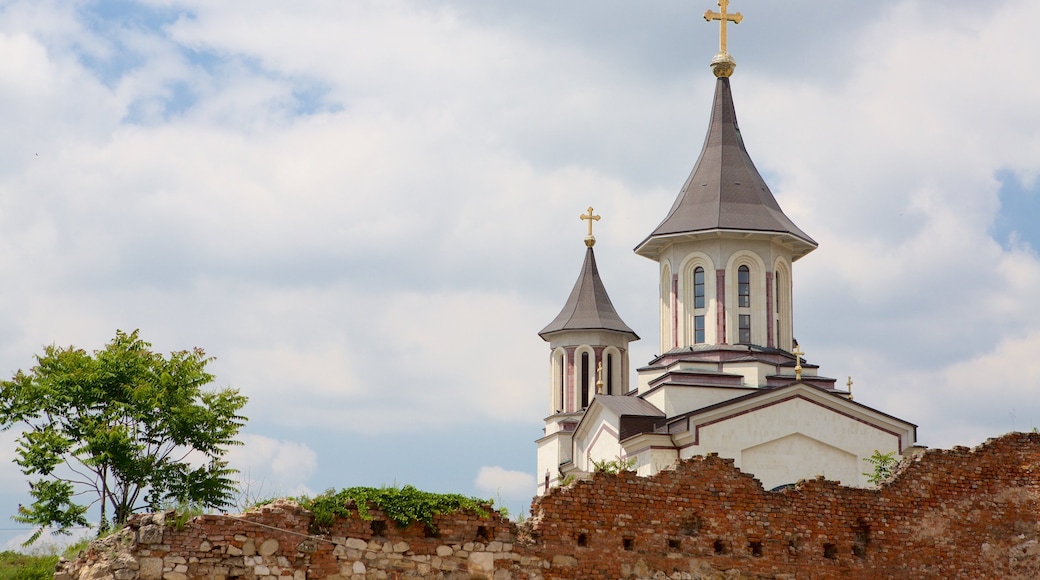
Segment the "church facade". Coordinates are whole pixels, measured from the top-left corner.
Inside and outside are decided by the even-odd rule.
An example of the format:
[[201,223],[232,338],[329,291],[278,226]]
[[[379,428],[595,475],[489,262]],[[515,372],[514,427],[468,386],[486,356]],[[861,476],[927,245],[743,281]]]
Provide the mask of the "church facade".
[[730,82],[734,64],[723,44],[712,63],[717,79],[708,131],[702,152],[664,220],[635,248],[635,253],[659,263],[660,295],[659,339],[662,353],[637,370],[637,385],[630,385],[628,344],[640,338],[618,315],[600,278],[593,248],[592,221],[598,219],[589,207],[586,257],[577,281],[560,314],[538,334],[550,344],[549,412],[538,448],[539,496],[569,477],[592,473],[597,462],[620,460],[642,475],[650,476],[686,458],[713,453],[733,459],[736,467],[755,476],[767,490],[819,475],[852,486],[868,486],[864,459],[879,451],[901,457],[916,449],[916,425],[855,402],[850,391],[805,362],[793,334],[793,264],[814,250],[818,244],[785,215],[745,149],[737,121]]

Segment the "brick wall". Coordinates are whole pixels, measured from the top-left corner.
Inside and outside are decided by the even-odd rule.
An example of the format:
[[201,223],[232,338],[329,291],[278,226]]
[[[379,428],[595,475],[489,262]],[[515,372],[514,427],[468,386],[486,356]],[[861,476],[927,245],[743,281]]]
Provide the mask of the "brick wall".
[[851,489],[823,479],[802,482],[794,489],[768,493],[752,478],[718,457],[695,458],[649,479],[629,474],[596,476],[534,500],[531,519],[518,527],[494,513],[485,518],[463,513],[438,517],[436,533],[419,524],[400,530],[374,509],[372,522],[355,516],[339,520],[325,537],[309,536],[310,514],[292,503],[280,502],[240,516],[200,516],[178,530],[161,514],[136,517],[122,533],[97,544],[58,572],[56,580],[79,578],[85,572],[96,578],[183,580],[187,578],[331,578],[413,578],[578,579],[601,578],[1040,578],[1040,434],[1015,433],[990,441],[975,449],[931,450],[910,460],[895,480],[878,490]]

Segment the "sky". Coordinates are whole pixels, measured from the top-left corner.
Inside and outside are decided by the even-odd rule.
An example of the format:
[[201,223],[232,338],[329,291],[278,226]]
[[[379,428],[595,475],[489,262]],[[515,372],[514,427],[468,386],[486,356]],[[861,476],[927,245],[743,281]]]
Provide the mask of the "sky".
[[[498,498],[515,513],[528,507],[535,485],[535,445],[548,410],[549,349],[537,334],[562,308],[584,258],[582,211],[595,207],[598,268],[619,314],[643,338],[630,349],[633,368],[657,354],[657,264],[631,251],[665,216],[702,147],[715,81],[707,65],[718,48],[718,25],[703,22],[711,0],[489,2],[485,0],[151,0],[139,1],[0,0],[0,374],[7,379],[50,344],[100,350],[119,330],[137,330],[161,353],[201,346],[214,358],[215,387],[234,386],[249,398],[243,443],[229,454],[252,496],[299,495],[358,485],[401,485]],[[729,50],[738,64],[731,83],[745,145],[787,215],[821,245],[794,266],[795,337],[823,376],[853,379],[856,401],[918,424],[918,442],[931,447],[974,445],[1005,432],[1040,427],[1040,74],[1040,4],[1032,0],[881,0],[870,2],[732,0],[745,19],[729,29]],[[0,434],[0,549],[16,546],[29,532],[8,519],[29,488],[13,463],[15,429]]]

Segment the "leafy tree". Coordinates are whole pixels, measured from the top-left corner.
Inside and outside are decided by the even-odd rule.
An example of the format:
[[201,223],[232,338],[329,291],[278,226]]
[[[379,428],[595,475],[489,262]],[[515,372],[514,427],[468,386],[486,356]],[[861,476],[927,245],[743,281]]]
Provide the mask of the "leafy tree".
[[883,482],[889,479],[897,461],[895,457],[895,451],[885,453],[875,450],[871,457],[862,459],[872,467],[873,471],[863,473],[867,478],[868,482],[874,485],[878,485]]
[[85,514],[92,505],[100,503],[100,529],[107,529],[109,513],[118,526],[134,512],[146,508],[154,510],[171,503],[192,504],[219,509],[234,503],[235,473],[223,458],[228,446],[242,444],[235,439],[246,419],[238,413],[248,400],[234,389],[203,390],[215,377],[205,369],[212,360],[200,348],[172,353],[167,357],[153,351],[136,330],[129,334],[119,330],[104,349],[91,353],[72,347],[48,346],[28,373],[19,370],[10,381],[0,382],[0,430],[24,424],[14,461],[30,479],[30,493],[35,501],[29,506],[20,506],[14,521],[41,526],[25,544],[38,540],[44,526],[54,526],[57,533],[68,534],[71,527],[89,525]]

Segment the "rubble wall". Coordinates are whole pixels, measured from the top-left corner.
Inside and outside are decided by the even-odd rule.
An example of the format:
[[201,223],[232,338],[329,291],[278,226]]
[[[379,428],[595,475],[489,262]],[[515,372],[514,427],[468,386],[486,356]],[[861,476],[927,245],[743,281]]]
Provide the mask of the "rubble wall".
[[794,488],[772,493],[719,457],[695,458],[648,479],[630,473],[603,475],[557,489],[533,502],[531,518],[519,526],[492,512],[485,516],[466,512],[437,517],[435,530],[418,523],[401,530],[375,509],[370,521],[354,515],[339,519],[325,535],[310,535],[311,513],[290,502],[278,502],[242,515],[201,515],[179,529],[163,514],[136,516],[122,532],[94,544],[75,561],[61,563],[55,580],[95,578],[143,580],[315,578],[342,579],[464,578],[513,579],[878,578],[1040,578],[1040,433],[1013,433],[970,449],[931,450],[912,459],[891,482],[876,490],[847,488],[823,479],[802,482]]

